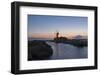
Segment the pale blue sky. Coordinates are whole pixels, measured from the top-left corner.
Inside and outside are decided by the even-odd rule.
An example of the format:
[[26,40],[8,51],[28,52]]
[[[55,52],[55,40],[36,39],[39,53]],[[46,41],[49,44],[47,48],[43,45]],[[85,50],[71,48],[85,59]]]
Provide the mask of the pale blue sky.
[[28,15],[28,33],[33,33],[31,34],[38,33],[42,33],[40,34],[45,33],[51,33],[56,31],[57,30],[62,33],[73,32],[83,32],[87,33],[87,28],[88,30],[87,26],[88,28],[88,18],[86,17],[72,16],[56,16],[42,15]]

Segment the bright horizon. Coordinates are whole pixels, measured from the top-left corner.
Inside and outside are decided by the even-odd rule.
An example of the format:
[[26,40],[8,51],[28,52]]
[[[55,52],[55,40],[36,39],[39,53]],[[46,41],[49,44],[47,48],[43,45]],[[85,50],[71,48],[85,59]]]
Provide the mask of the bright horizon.
[[88,24],[88,18],[86,17],[70,16],[56,16],[40,15],[28,15],[28,38],[54,38],[55,36],[56,31],[57,31],[61,34],[58,36],[68,37],[66,38],[71,38],[78,35],[85,36],[85,37],[87,36]]
[[[40,34],[42,33],[35,33],[37,34],[32,34],[28,37],[31,38],[43,38],[41,39],[45,38],[43,39],[47,38],[51,38],[49,39],[55,38],[55,35],[57,34],[53,33],[47,33],[49,34],[45,33]],[[87,35],[84,33],[77,34],[71,33],[69,34],[65,33],[67,34],[60,33],[59,37],[64,37],[71,38],[79,35],[82,36],[86,37]]]

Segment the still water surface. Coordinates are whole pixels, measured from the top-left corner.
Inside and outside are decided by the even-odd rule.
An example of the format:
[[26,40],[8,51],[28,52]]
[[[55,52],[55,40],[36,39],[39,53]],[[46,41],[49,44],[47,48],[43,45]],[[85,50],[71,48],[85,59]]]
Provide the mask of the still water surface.
[[78,47],[68,44],[59,43],[57,44],[53,42],[45,42],[48,44],[52,47],[53,50],[53,54],[50,59],[52,60],[53,59],[73,59],[86,58],[88,57],[87,47]]

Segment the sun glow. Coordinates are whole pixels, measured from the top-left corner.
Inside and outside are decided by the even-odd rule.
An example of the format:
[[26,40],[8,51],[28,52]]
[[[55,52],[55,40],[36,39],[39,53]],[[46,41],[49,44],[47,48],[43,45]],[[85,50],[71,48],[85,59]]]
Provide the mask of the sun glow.
[[[35,34],[29,33],[28,36],[30,38],[55,38],[56,34],[55,36],[56,33],[33,33]],[[66,37],[70,39],[74,37],[75,36],[79,35],[83,36],[87,36],[87,33],[83,32],[71,32],[67,33],[59,33],[59,37]]]

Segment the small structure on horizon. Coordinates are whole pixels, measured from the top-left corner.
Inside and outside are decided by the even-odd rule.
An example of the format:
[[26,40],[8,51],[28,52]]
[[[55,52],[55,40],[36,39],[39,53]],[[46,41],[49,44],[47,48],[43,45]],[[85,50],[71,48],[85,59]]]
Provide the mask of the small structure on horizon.
[[68,38],[64,36],[59,36],[60,33],[57,31],[56,30],[55,38],[54,39],[55,43],[64,43],[69,40],[68,39]]
[[56,38],[59,38],[59,32],[57,30],[56,34]]

